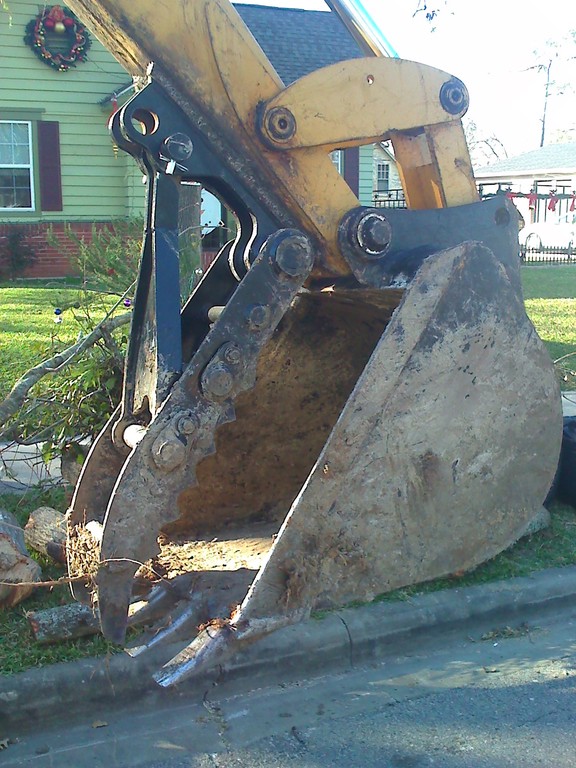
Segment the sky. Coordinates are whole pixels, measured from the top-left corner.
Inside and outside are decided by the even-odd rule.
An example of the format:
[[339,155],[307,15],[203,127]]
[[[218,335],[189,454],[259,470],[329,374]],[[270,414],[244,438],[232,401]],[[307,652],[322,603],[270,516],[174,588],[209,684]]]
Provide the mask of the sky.
[[[541,124],[545,90],[545,76],[533,68],[541,60],[534,55],[535,50],[544,50],[547,40],[561,40],[569,30],[576,30],[576,0],[438,0],[427,4],[441,9],[433,24],[426,21],[424,12],[415,13],[419,0],[363,0],[366,8],[400,57],[422,62],[446,71],[464,81],[470,93],[470,107],[468,115],[486,136],[495,135],[511,156],[537,148],[540,144]],[[547,123],[547,143],[551,143],[559,131],[576,125],[576,92],[570,87],[558,96],[554,85],[548,100]],[[312,10],[328,10],[323,0],[250,0],[252,4],[269,5]],[[566,63],[554,62],[551,73],[557,84],[576,83],[576,57]],[[571,56],[576,56],[576,44],[572,44]],[[576,142],[576,130],[570,136]]]

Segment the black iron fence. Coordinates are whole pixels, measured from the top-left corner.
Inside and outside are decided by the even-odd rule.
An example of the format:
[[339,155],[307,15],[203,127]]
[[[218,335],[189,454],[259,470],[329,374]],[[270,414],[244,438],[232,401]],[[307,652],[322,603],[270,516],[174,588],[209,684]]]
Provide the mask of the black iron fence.
[[393,190],[375,192],[373,196],[373,206],[377,208],[405,208],[407,207],[403,189],[391,189]]

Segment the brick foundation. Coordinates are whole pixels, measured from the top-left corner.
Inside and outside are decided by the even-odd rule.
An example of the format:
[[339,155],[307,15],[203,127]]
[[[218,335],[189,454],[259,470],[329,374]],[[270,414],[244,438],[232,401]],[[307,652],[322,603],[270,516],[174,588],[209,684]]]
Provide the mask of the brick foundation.
[[[60,223],[13,223],[0,223],[0,279],[6,279],[1,275],[4,271],[1,261],[1,252],[6,241],[6,235],[15,228],[25,230],[25,243],[33,249],[36,255],[35,263],[20,277],[47,279],[67,277],[77,274],[71,259],[77,248],[74,238],[82,239],[86,242],[91,242],[94,229],[104,228],[112,225],[104,223],[72,223],[68,224]],[[206,249],[201,256],[201,266],[205,270],[214,259],[218,251],[217,249]],[[73,236],[69,234],[71,229]]]
[[107,224],[77,223],[39,223],[13,222],[0,224],[0,250],[6,241],[6,234],[16,228],[24,230],[26,234],[25,243],[33,249],[36,255],[35,263],[21,276],[33,278],[55,278],[71,276],[75,274],[75,270],[70,260],[71,255],[75,253],[77,247],[73,238],[66,233],[71,230],[74,236],[89,242],[92,237],[93,226],[103,227]]

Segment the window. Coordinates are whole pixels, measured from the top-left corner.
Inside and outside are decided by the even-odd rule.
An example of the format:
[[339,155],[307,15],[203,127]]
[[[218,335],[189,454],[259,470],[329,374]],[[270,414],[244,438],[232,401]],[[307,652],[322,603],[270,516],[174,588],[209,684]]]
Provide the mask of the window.
[[33,158],[32,149],[32,124],[28,121],[2,121],[0,123],[0,209],[34,210]]
[[0,216],[10,217],[63,210],[59,122],[40,119],[43,110],[20,110],[10,115],[3,113],[0,122]]
[[386,192],[389,190],[390,174],[390,164],[385,162],[377,162],[377,177],[376,184],[377,182],[376,192]]

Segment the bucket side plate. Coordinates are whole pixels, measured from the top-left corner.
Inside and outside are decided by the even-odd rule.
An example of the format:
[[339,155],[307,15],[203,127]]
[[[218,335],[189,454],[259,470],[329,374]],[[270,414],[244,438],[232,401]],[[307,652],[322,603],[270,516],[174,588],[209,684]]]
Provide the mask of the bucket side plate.
[[562,421],[560,397],[551,360],[525,313],[522,298],[491,251],[475,243],[465,243],[427,260],[411,285],[358,382],[314,468],[281,529],[270,556],[253,585],[240,612],[243,619],[298,613],[314,607],[340,606],[351,600],[367,600],[387,591],[472,568],[511,545],[522,533],[540,508],[553,479],[560,448]]

